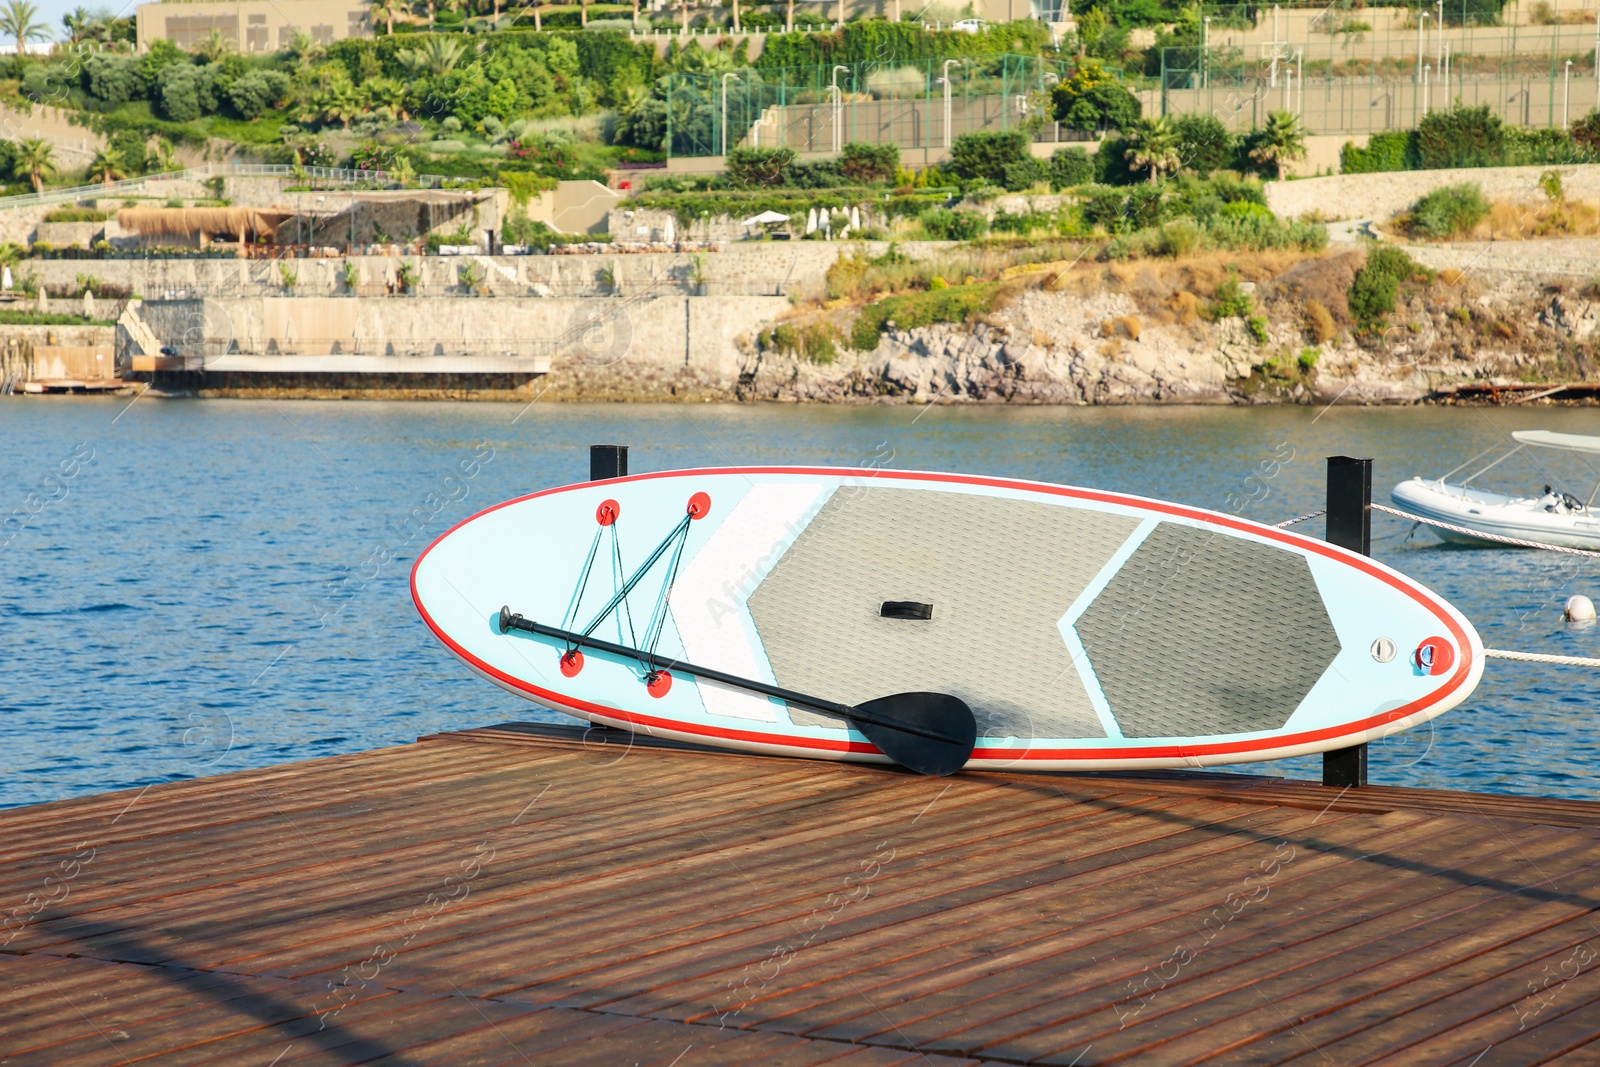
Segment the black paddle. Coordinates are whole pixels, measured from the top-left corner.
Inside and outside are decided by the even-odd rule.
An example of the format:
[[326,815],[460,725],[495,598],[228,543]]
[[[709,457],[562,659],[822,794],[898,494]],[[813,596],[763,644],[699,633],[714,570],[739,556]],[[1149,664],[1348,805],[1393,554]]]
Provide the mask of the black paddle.
[[[960,699],[944,694],[924,692],[900,693],[851,706],[817,698],[772,685],[681,661],[661,662],[658,670],[673,670],[769,696],[849,720],[879,751],[904,767],[921,774],[943,776],[959,770],[971,756],[976,738],[976,723],[970,708]],[[644,652],[529,620],[503,606],[497,621],[501,634],[513,629],[563,640],[572,645],[634,659],[645,659]]]

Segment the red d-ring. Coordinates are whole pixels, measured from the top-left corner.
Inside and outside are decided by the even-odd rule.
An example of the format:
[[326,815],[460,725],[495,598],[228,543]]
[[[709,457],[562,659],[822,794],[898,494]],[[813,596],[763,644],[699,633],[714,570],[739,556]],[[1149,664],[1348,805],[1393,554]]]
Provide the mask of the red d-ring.
[[620,517],[620,505],[615,499],[607,499],[600,504],[596,511],[596,519],[599,525],[603,527],[612,525]]
[[581,651],[574,649],[564,653],[559,659],[561,674],[569,678],[574,677],[580,673],[584,664],[584,658]]
[[1420,643],[1413,655],[1413,662],[1417,669],[1431,676],[1443,675],[1454,666],[1455,653],[1453,647],[1442,637],[1435,636],[1426,639]]
[[711,502],[709,495],[704,492],[697,492],[691,496],[687,506],[687,513],[691,519],[697,520],[702,518],[709,513]]
[[647,691],[653,698],[660,698],[665,696],[671,688],[672,678],[669,672],[663,670],[652,673],[647,680]]

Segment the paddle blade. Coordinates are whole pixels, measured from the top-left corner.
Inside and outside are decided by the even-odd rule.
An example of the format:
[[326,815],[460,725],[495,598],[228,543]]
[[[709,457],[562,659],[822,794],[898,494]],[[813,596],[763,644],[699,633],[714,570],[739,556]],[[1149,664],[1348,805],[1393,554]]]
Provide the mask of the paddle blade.
[[[970,708],[958,698],[941,693],[913,692],[893,695],[858,704],[855,708],[875,721],[851,718],[852,724],[886,756],[913,771],[924,775],[943,776],[957,772],[970,758],[976,738],[976,723]],[[941,739],[927,736],[936,733]]]

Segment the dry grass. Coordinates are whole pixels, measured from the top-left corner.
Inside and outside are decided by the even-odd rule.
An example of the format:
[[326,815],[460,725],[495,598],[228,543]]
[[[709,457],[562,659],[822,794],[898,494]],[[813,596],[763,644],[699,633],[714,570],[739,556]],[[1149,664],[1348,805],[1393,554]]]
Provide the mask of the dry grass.
[[1531,204],[1497,200],[1491,203],[1489,214],[1473,230],[1470,237],[1482,240],[1514,240],[1555,236],[1592,236],[1600,234],[1600,206],[1590,202],[1569,200]]
[[1307,335],[1314,344],[1326,344],[1335,337],[1337,330],[1332,314],[1320,300],[1308,299],[1304,306],[1304,316]]
[[1192,325],[1201,319],[1201,306],[1199,298],[1193,293],[1187,290],[1177,290],[1162,305],[1173,313],[1176,323],[1183,325]]

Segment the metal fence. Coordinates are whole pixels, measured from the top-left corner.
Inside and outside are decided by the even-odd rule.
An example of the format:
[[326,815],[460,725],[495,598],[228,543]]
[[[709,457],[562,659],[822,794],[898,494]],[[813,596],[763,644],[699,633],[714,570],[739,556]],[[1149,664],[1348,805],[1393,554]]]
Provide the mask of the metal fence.
[[870,62],[803,68],[743,69],[718,75],[674,74],[667,84],[667,140],[671,156],[719,156],[738,146],[787,146],[799,151],[835,151],[850,141],[872,141],[912,148],[946,146],[953,136],[979,129],[1033,128],[1048,111],[1048,89],[1071,71],[1069,63],[1010,54],[962,59]]
[[[395,179],[384,171],[320,167],[295,167],[287,165],[219,163],[210,163],[199,167],[153,174],[106,183],[46,190],[40,193],[0,198],[0,210],[67,202],[83,199],[109,198],[159,187],[164,183],[205,180],[210,178],[233,176],[294,177],[316,182],[391,184]],[[439,175],[416,175],[408,177],[408,183],[433,188],[461,180]]]
[[[1600,25],[1591,9],[1580,16],[1588,21],[1535,26],[1483,24],[1489,10],[1471,0],[1397,8],[1252,9],[1253,18],[1241,18],[1237,8],[1207,8],[1198,46],[1163,48],[1149,60],[1139,88],[1147,113],[1213,112],[1235,130],[1262,123],[1270,111],[1296,112],[1312,134],[1356,134],[1414,127],[1426,113],[1456,104],[1486,105],[1510,124],[1562,128],[1600,103]],[[1552,0],[1547,17],[1560,20],[1559,0]]]

